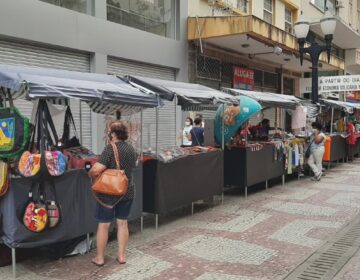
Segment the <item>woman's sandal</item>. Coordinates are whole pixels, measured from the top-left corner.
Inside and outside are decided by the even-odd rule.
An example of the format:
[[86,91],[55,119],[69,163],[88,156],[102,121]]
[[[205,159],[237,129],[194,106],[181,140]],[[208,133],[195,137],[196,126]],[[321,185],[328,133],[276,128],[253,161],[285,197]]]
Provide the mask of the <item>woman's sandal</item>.
[[97,263],[94,259],[90,261],[92,262],[91,263],[99,267],[103,267],[105,263]]
[[117,257],[116,260],[120,265],[125,264],[126,264],[126,261],[120,261]]

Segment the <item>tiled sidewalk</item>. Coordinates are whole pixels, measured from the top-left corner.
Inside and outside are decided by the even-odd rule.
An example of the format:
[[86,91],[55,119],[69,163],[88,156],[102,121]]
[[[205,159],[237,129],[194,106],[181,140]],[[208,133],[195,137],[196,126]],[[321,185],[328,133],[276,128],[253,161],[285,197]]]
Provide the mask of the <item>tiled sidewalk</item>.
[[[344,225],[360,213],[360,174],[358,170],[360,161],[350,164],[342,164],[334,168],[319,182],[312,182],[308,178],[288,183],[284,186],[274,186],[269,191],[250,194],[247,200],[238,195],[226,195],[224,204],[209,208],[197,207],[197,213],[193,216],[189,215],[164,219],[157,232],[153,228],[152,219],[142,234],[138,232],[131,234],[126,266],[121,266],[115,261],[116,253],[116,242],[111,242],[108,248],[106,265],[102,268],[97,268],[89,262],[95,252],[86,255],[68,258],[59,261],[33,260],[18,265],[19,273],[18,279],[82,279],[182,279],[211,280],[215,279],[228,280],[273,280],[282,279]],[[11,267],[0,268],[0,279],[11,279]],[[346,272],[341,279],[359,279],[357,278],[346,278]],[[352,267],[352,261],[348,265]]]

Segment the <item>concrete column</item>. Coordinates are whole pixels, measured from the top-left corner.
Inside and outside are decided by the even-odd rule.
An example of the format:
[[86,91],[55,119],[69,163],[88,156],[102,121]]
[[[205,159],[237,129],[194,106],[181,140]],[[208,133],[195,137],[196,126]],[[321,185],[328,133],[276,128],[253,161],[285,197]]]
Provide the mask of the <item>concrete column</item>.
[[107,19],[107,11],[106,0],[92,0],[93,11],[93,15],[98,18],[105,19]]
[[[93,113],[92,111],[91,118],[91,123],[92,131],[91,129],[92,139],[92,149],[96,154],[100,154],[104,148],[105,144],[103,140],[104,130],[104,116],[99,114]],[[94,53],[91,57],[91,61],[90,68],[91,72],[96,73],[107,74],[107,55],[98,53]],[[101,2],[103,1],[98,1]]]

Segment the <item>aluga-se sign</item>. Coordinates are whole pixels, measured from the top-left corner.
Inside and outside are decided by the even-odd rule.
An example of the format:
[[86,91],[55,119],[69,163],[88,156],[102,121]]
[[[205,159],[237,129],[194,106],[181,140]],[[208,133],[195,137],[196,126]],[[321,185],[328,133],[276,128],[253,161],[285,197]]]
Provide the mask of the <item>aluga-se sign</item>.
[[[319,77],[319,86],[318,90],[319,94],[324,93],[335,92],[360,91],[360,75],[346,75],[344,76],[329,76]],[[301,93],[311,92],[311,78],[304,78],[300,80],[300,89]]]

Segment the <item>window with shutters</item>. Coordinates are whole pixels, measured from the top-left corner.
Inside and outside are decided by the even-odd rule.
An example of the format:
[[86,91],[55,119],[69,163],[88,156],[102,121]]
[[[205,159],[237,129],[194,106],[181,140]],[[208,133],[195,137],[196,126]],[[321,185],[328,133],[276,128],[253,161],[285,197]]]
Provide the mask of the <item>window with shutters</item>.
[[263,17],[264,21],[268,22],[269,24],[273,24],[273,0],[264,0]]
[[166,37],[173,38],[175,39],[176,35],[176,6],[178,2],[174,0],[138,0],[134,1],[124,0],[107,0],[107,19],[110,21],[131,27]]
[[294,32],[292,30],[292,21],[293,23],[292,16],[292,12],[289,8],[285,7],[285,31],[289,33],[290,33]]
[[243,12],[246,13],[248,12],[247,3],[248,5],[248,0],[237,0],[237,8]]
[[92,3],[94,3],[90,0],[39,0],[45,2],[46,2],[50,4],[56,5],[61,7],[69,9],[82,13],[89,14],[91,15],[92,13]]
[[284,77],[283,81],[284,87],[284,94],[290,95],[294,95],[294,79]]

